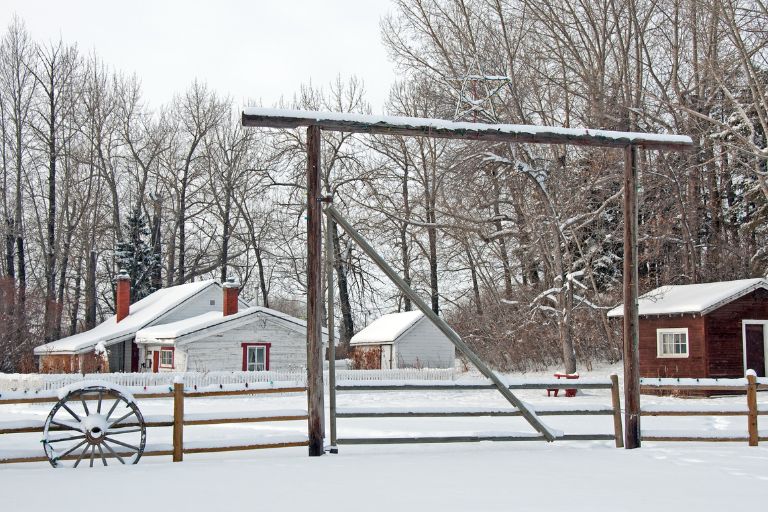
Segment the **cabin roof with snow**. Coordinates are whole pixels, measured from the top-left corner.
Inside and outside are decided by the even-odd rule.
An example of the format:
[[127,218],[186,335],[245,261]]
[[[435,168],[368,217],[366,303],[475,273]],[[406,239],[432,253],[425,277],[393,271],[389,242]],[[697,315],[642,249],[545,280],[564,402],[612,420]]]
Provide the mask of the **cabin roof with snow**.
[[[276,320],[287,327],[302,333],[306,333],[306,321],[278,311],[264,307],[254,306],[241,310],[237,313],[225,316],[219,311],[213,311],[170,323],[156,325],[139,330],[136,334],[136,344],[162,344],[173,345],[177,343],[188,343],[248,324],[260,317],[266,317]],[[328,338],[328,329],[322,328],[324,343]]]
[[[638,298],[639,316],[678,314],[699,314],[704,315],[760,288],[768,290],[768,280],[761,278],[685,285],[669,285],[656,288]],[[608,312],[608,317],[623,317],[623,305],[619,305]]]
[[[103,342],[107,346],[132,338],[137,331],[161,319],[187,302],[212,287],[221,288],[220,284],[214,280],[207,280],[169,287],[158,290],[146,297],[130,305],[129,314],[120,322],[116,322],[116,315],[112,315],[103,322],[92,329],[39,346],[34,349],[35,355],[43,355],[51,353],[68,354],[90,352],[98,342]],[[240,304],[247,307],[247,302],[239,300]]]
[[369,344],[390,343],[394,342],[409,330],[425,316],[421,311],[409,311],[406,312],[386,314],[379,318],[352,337],[350,342],[352,345]]

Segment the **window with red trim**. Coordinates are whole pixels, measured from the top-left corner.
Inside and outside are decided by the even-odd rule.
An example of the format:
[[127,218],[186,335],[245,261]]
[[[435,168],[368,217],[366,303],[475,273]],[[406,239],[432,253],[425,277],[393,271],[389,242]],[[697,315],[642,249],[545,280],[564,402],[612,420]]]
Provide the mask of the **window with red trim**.
[[242,361],[242,371],[269,371],[269,356],[271,344],[269,343],[242,343],[243,356]]
[[167,368],[174,369],[174,347],[162,347],[159,352],[159,356],[158,365],[161,368]]

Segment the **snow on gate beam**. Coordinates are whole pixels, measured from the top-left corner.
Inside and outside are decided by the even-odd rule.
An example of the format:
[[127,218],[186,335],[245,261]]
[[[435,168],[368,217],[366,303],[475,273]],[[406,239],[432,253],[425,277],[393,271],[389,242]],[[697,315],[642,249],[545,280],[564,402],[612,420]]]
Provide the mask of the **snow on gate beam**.
[[408,117],[367,115],[347,113],[261,108],[245,108],[242,113],[242,125],[250,127],[283,128],[294,128],[310,126],[318,126],[321,130],[405,136],[422,136],[440,138],[515,143],[558,144],[622,148],[630,145],[659,150],[687,150],[694,145],[689,136],[587,129],[526,125],[459,122],[446,120]]

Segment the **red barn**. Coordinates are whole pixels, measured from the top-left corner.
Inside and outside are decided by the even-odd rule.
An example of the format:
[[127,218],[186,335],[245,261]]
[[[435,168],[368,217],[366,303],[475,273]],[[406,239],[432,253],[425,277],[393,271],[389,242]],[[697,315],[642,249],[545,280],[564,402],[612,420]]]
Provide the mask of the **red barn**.
[[[754,369],[760,377],[766,376],[766,342],[768,338],[768,281],[761,278],[688,285],[663,286],[645,294],[639,298],[639,361],[641,377],[701,377],[724,378],[743,377],[747,369]],[[623,305],[609,311],[608,317],[623,318]]]

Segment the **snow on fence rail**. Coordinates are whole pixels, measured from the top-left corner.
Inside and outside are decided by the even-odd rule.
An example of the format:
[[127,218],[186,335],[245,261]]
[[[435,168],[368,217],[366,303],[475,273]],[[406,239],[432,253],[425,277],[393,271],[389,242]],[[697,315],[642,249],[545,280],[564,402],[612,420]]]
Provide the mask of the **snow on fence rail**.
[[744,407],[730,405],[724,406],[703,405],[695,403],[671,406],[659,406],[641,407],[641,415],[646,416],[747,416],[747,436],[743,432],[685,431],[655,430],[642,430],[641,436],[643,440],[654,441],[681,441],[748,442],[750,446],[758,446],[759,441],[767,441],[768,437],[760,436],[758,428],[758,415],[767,415],[768,411],[760,411],[757,404],[757,390],[768,390],[768,378],[758,378],[751,369],[744,378],[723,379],[701,378],[641,378],[641,391],[646,392],[666,391],[674,393],[707,393],[721,391],[729,392],[742,391],[746,392],[746,403]]
[[[303,386],[306,382],[306,370],[287,370],[285,371],[267,371],[253,372],[231,371],[193,372],[130,373],[83,374],[0,374],[0,392],[19,392],[36,393],[55,390],[71,384],[88,380],[99,380],[131,388],[148,388],[158,386],[169,386],[177,379],[182,379],[187,386],[207,387],[223,385],[277,382],[292,382]],[[451,369],[395,369],[391,370],[336,370],[337,380],[352,381],[404,381],[408,380],[451,381],[456,378],[455,371]]]
[[[207,440],[203,442],[184,443],[183,430],[184,425],[213,425],[218,424],[287,421],[300,421],[308,419],[306,410],[293,409],[262,411],[247,413],[238,412],[236,416],[223,412],[212,413],[184,414],[184,398],[215,396],[232,396],[253,395],[278,392],[283,393],[305,392],[306,388],[289,382],[248,384],[223,384],[200,387],[177,382],[167,385],[147,386],[143,393],[135,394],[136,398],[147,399],[173,397],[173,415],[149,415],[144,418],[144,427],[173,427],[173,443],[148,445],[143,454],[149,456],[171,455],[175,462],[182,461],[184,453],[199,453],[304,446],[308,445],[307,435],[280,432],[271,437],[262,433],[256,438],[250,437],[245,444],[237,440]],[[45,422],[41,420],[0,422],[0,434],[6,435],[43,431]],[[0,464],[24,462],[40,462],[49,460],[45,455],[33,455],[37,451],[21,449],[6,453],[0,451]],[[0,396],[0,405],[33,402],[56,402],[59,398],[55,390],[45,390],[37,393],[34,398],[9,398]],[[127,386],[128,391],[138,386]],[[63,430],[60,426],[50,430]],[[127,421],[126,425],[136,424]]]

